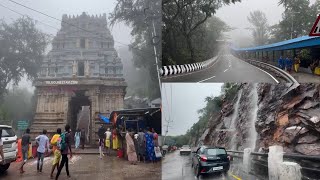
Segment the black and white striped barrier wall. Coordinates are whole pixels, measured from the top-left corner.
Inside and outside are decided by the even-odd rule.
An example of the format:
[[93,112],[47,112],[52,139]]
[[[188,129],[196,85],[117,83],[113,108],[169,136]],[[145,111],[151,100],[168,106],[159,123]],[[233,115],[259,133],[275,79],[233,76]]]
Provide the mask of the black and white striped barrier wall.
[[217,57],[217,56],[215,57],[210,59],[206,61],[197,63],[189,64],[179,65],[175,65],[163,66],[159,71],[159,72],[162,77],[167,76],[179,74],[187,73],[200,70],[206,68],[214,62],[216,61]]

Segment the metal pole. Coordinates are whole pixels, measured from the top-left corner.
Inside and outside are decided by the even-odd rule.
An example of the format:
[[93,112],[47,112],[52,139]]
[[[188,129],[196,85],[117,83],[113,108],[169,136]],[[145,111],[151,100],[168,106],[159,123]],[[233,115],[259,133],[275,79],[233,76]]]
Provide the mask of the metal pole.
[[[161,95],[161,82],[159,72],[158,57],[156,47],[155,40],[154,38],[152,39],[154,46],[153,44],[155,57],[156,63],[157,73],[159,85],[160,93]],[[154,20],[152,20],[153,29],[152,36],[155,37],[157,36],[155,27],[154,22]]]
[[293,12],[291,15],[292,19],[291,17],[292,21],[291,32],[291,39],[293,39]]

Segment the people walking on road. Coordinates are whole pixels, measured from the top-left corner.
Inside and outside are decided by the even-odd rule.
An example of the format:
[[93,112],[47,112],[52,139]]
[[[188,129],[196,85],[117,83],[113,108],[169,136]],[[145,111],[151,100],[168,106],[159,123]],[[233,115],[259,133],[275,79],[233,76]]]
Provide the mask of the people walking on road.
[[119,144],[117,130],[115,127],[112,132],[112,146],[113,150],[118,150],[119,148]]
[[105,143],[106,151],[107,155],[110,155],[111,141],[111,134],[112,134],[109,127],[108,129],[107,127],[107,131],[105,133],[105,138],[106,136]]
[[28,158],[28,154],[29,146],[31,142],[30,141],[30,129],[27,128],[24,135],[22,137],[22,143],[21,141],[22,147],[22,151],[23,161],[20,168],[20,172],[21,174],[25,172],[23,168],[25,163],[27,162]]
[[79,129],[75,132],[75,148],[78,149],[80,144],[80,140],[81,132]]
[[70,133],[71,129],[70,130],[70,125],[67,124],[65,127],[65,132],[61,134],[61,140],[59,144],[58,142],[58,145],[61,151],[62,157],[61,163],[60,163],[57,174],[55,179],[57,180],[61,172],[61,171],[65,164],[66,166],[66,172],[68,177],[71,177],[69,172],[68,165],[69,167],[68,160],[68,154],[70,149],[70,158],[72,158],[71,141],[71,137]]
[[280,58],[278,60],[278,67],[283,70],[284,70],[284,60],[282,56],[280,56]]
[[300,57],[298,56],[297,55],[294,59],[294,71],[297,72],[298,72],[300,66],[301,60],[300,62]]
[[291,73],[293,62],[291,58],[287,57],[285,60],[285,62],[286,70],[290,73]]
[[138,161],[141,161],[142,158],[145,163],[146,157],[145,159],[146,155],[146,140],[145,136],[146,130],[144,133],[140,127],[140,129],[138,133],[138,152],[137,150]]
[[61,136],[60,138],[61,132],[61,128],[58,128],[57,131],[57,133],[52,137],[51,142],[50,142],[53,147],[54,158],[52,163],[52,167],[51,171],[50,178],[53,178],[53,173],[55,169],[56,167],[58,172],[58,170],[61,158],[61,151],[59,146],[58,148],[58,143],[61,143]]
[[2,130],[0,127],[0,153],[2,160],[2,164],[4,165],[6,163],[4,157],[3,147],[2,134]]
[[151,129],[148,128],[148,130],[145,134],[146,142],[146,148],[147,160],[152,162],[154,163],[156,159],[155,156],[153,136],[153,132],[152,134]]
[[83,127],[81,130],[80,138],[82,149],[84,149],[85,141],[86,137],[85,134],[85,130]]
[[127,132],[125,138],[126,138],[127,150],[128,159],[130,163],[136,165],[137,160],[137,156],[135,148],[134,142],[131,136],[127,130]]
[[49,143],[49,139],[46,134],[47,134],[47,130],[44,129],[42,134],[40,135],[35,138],[38,145],[37,152],[37,158],[38,156],[37,165],[37,172],[39,172],[41,173],[42,171],[44,155],[45,151],[50,152]]
[[98,131],[99,141],[99,150],[100,158],[101,160],[104,155],[103,153],[103,149],[105,142],[104,144],[105,136],[105,129],[103,125],[102,123]]

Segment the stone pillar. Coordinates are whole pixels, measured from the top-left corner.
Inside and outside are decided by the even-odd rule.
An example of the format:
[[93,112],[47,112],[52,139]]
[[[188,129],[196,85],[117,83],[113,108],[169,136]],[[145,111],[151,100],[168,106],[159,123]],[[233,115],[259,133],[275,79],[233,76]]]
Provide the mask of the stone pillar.
[[283,147],[281,146],[271,146],[269,147],[268,160],[268,168],[269,180],[279,180],[279,172],[280,166],[283,161]]
[[251,148],[246,148],[244,149],[243,160],[243,170],[247,173],[249,173],[251,170],[251,152],[252,152]]
[[280,164],[279,173],[279,180],[301,180],[302,177],[301,172],[301,166],[298,164],[294,162],[283,162]]

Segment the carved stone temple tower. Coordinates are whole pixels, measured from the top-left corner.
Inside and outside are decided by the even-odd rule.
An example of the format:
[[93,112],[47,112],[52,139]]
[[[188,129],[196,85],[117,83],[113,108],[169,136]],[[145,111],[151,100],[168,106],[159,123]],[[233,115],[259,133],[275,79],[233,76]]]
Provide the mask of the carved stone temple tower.
[[123,66],[114,47],[114,40],[107,26],[106,14],[98,16],[90,16],[83,12],[80,16],[71,16],[63,15],[62,19],[61,28],[52,41],[52,49],[45,58],[40,71],[39,78],[35,80],[34,84],[36,88],[37,102],[37,106],[33,124],[32,123],[31,130],[33,137],[41,133],[43,129],[47,129],[49,137],[56,131],[59,126],[64,131],[65,124],[70,124],[73,132],[79,127],[78,119],[86,120],[85,130],[87,131],[88,139],[92,144],[98,138],[96,133],[101,122],[98,118],[98,112],[108,117],[112,111],[122,109],[123,107],[123,101],[126,91],[126,83],[123,76]]

